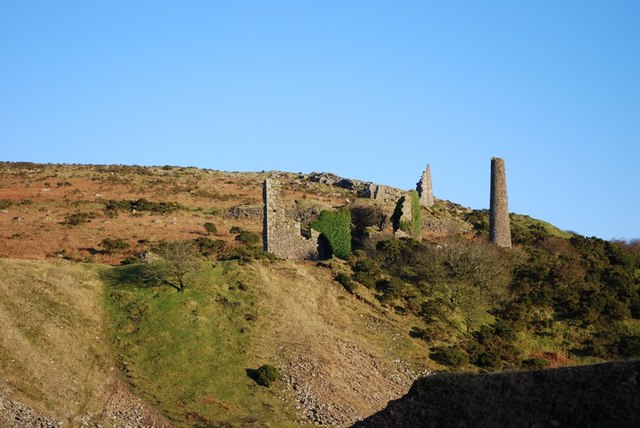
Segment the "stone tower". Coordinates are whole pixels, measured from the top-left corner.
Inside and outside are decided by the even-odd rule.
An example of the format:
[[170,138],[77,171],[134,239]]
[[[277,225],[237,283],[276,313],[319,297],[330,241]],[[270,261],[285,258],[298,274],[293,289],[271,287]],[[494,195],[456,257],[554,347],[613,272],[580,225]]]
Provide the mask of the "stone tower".
[[271,242],[274,231],[274,225],[282,221],[282,213],[279,207],[278,195],[279,193],[277,184],[266,178],[263,183],[263,250],[273,252],[273,245]]
[[510,248],[512,247],[511,239],[507,192],[505,165],[504,159],[493,157],[491,160],[491,179],[490,202],[490,213],[489,236],[490,241],[501,247]]
[[426,207],[430,207],[434,205],[434,199],[432,185],[430,165],[428,164],[425,171],[423,173],[421,179],[417,184],[416,189],[420,197],[420,205]]

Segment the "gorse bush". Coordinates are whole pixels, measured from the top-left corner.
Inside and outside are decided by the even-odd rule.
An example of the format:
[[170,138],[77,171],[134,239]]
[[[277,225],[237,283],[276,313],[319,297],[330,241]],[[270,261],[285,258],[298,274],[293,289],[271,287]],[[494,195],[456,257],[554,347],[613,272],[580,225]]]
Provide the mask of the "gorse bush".
[[217,228],[215,224],[211,222],[207,222],[203,224],[203,226],[206,232],[210,234],[214,234],[217,233]]
[[261,366],[255,371],[254,375],[254,379],[258,384],[266,387],[270,387],[272,383],[278,380],[280,376],[279,370],[275,367],[271,365],[266,364]]
[[216,254],[219,254],[225,251],[227,247],[227,245],[225,241],[219,239],[213,240],[209,238],[205,237],[199,237],[194,240],[200,254],[206,257]]
[[62,224],[70,226],[76,226],[84,224],[89,222],[98,216],[98,214],[93,212],[78,212],[67,215]]
[[261,239],[260,235],[256,234],[256,233],[244,230],[241,230],[235,238],[235,240],[249,246],[254,246],[260,243]]
[[256,246],[243,246],[219,253],[216,260],[238,260],[240,264],[245,264],[255,260],[270,260],[268,261],[278,260],[278,257],[272,253],[266,252],[261,248]]
[[104,238],[100,243],[100,244],[106,253],[111,255],[128,249],[132,246],[125,240],[121,238]]
[[105,210],[107,214],[114,215],[121,211],[134,212],[132,211],[141,212],[146,211],[161,214],[166,214],[185,208],[184,206],[176,202],[157,202],[149,201],[143,198],[136,200],[110,200],[105,203]]
[[456,368],[469,364],[469,357],[466,351],[462,347],[458,346],[449,346],[451,347],[438,348],[434,349],[432,353],[430,354],[431,358],[443,365],[450,366]]

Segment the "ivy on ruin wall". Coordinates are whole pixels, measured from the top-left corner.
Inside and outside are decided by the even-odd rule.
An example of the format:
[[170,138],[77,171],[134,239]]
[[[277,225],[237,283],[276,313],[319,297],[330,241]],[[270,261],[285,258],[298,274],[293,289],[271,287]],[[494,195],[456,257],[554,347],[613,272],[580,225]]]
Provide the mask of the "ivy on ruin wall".
[[344,259],[351,253],[351,216],[350,212],[346,207],[338,211],[329,211],[325,210],[321,211],[319,218],[311,222],[311,227],[325,236],[329,242],[332,251],[335,256]]
[[409,194],[411,206],[411,219],[410,232],[413,237],[417,238],[421,235],[422,227],[422,214],[419,194],[414,190],[410,190]]

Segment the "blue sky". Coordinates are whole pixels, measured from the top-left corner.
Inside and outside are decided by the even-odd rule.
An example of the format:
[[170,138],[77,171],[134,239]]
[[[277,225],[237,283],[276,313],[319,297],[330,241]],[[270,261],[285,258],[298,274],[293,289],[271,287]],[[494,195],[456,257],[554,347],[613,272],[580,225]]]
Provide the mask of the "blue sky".
[[199,1],[0,1],[0,160],[34,162],[197,166],[225,170],[252,171],[279,169],[296,172],[327,171],[350,177],[412,189],[427,163],[431,164],[435,196],[475,208],[488,208],[490,157],[505,157],[511,210],[546,220],[564,229],[605,238],[640,238],[640,2],[636,1]]

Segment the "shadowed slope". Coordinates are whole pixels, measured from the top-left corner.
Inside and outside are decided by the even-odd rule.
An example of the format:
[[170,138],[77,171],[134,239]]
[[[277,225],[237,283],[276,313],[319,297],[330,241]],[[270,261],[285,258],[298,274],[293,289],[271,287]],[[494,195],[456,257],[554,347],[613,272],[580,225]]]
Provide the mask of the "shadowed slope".
[[355,425],[360,428],[371,427],[527,427],[637,427],[640,410],[640,388],[639,382],[640,361],[632,361],[524,372],[508,372],[478,375],[462,374],[440,374],[422,378],[416,381],[407,395],[398,400],[390,402],[386,409]]

